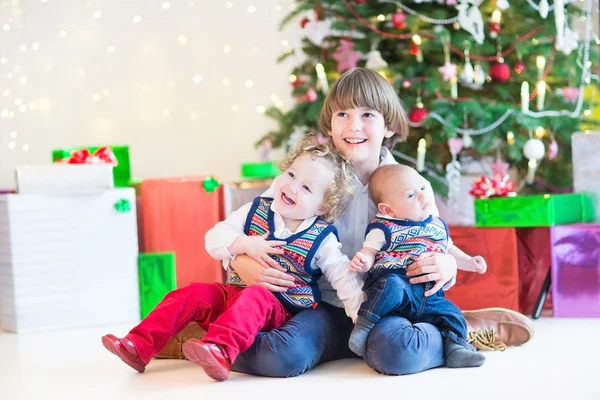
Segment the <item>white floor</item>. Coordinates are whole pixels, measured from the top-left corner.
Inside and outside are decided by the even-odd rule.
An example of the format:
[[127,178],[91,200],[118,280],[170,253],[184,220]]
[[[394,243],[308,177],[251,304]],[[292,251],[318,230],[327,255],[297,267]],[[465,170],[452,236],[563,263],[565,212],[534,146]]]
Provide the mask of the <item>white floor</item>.
[[233,373],[227,382],[217,383],[206,377],[201,369],[186,361],[153,361],[144,374],[138,374],[104,349],[100,340],[101,335],[110,331],[117,333],[126,332],[126,326],[63,332],[18,335],[0,332],[0,400],[38,399],[161,399],[165,400],[238,398],[243,399],[284,399],[309,396],[317,399],[330,398],[334,400],[365,399],[388,397],[392,400],[415,399],[575,399],[600,399],[600,374],[598,374],[600,319],[568,319],[544,318],[534,322],[537,332],[533,341],[519,348],[511,348],[503,353],[487,353],[488,359],[483,368],[456,370],[440,368],[409,376],[388,377],[375,373],[360,360],[344,360],[323,365],[299,377],[287,379],[262,378]]

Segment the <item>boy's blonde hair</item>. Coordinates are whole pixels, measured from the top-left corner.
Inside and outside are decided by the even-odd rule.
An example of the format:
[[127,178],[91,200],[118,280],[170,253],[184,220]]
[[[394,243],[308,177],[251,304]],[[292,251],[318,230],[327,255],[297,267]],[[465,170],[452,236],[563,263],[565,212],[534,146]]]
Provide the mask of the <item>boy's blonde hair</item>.
[[283,171],[287,170],[299,156],[306,154],[310,155],[312,159],[321,158],[330,164],[334,173],[334,177],[333,181],[327,189],[324,196],[324,204],[323,208],[324,213],[321,217],[326,221],[331,223],[345,212],[349,199],[354,193],[354,177],[350,162],[345,157],[335,150],[333,146],[328,143],[319,143],[316,134],[307,134],[304,138],[299,141],[286,155],[279,165],[279,169]]
[[383,115],[387,130],[395,132],[392,137],[384,139],[383,145],[391,150],[399,142],[406,140],[408,133],[408,118],[405,110],[399,98],[391,84],[377,72],[363,68],[355,68],[346,72],[335,81],[328,93],[321,111],[319,122],[319,128],[324,133],[332,131],[331,122],[333,113],[339,110],[367,107],[377,111]]

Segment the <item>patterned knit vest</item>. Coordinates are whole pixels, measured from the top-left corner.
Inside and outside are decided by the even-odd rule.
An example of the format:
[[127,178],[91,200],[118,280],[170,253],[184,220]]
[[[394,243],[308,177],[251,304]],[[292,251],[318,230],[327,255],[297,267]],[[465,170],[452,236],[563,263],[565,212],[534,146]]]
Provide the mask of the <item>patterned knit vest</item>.
[[[283,240],[288,243],[281,247],[285,252],[280,255],[269,255],[274,259],[294,277],[297,287],[289,288],[286,293],[273,293],[290,312],[295,313],[310,308],[315,308],[320,300],[320,292],[317,285],[317,281],[321,275],[321,271],[317,268],[311,268],[311,262],[319,246],[328,234],[333,233],[337,235],[336,228],[319,218],[308,228],[285,239],[276,238],[273,234],[275,230],[274,221],[274,214],[271,208],[272,198],[265,198],[257,197],[253,203],[246,221],[244,231],[247,236],[264,235],[268,230],[269,234],[268,240]],[[244,286],[243,282],[237,273],[230,269],[228,284]]]
[[420,254],[428,252],[435,252],[446,253],[448,244],[448,230],[446,224],[441,218],[435,216],[431,216],[424,220],[416,222],[415,221],[391,219],[376,217],[371,221],[367,228],[367,233],[374,228],[380,229],[385,233],[386,243],[376,256],[373,270],[402,269],[410,265]]

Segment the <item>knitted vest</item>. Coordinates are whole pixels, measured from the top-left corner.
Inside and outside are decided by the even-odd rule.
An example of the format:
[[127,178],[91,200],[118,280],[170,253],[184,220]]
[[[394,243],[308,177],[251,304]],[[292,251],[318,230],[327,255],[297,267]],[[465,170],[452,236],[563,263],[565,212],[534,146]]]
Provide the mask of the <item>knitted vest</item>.
[[400,220],[375,217],[370,223],[367,228],[367,233],[374,228],[380,229],[385,233],[386,243],[382,249],[378,252],[373,269],[400,269],[405,268],[414,262],[414,261],[420,254],[428,252],[435,252],[446,253],[448,244],[448,230],[446,224],[441,218],[434,216],[430,216],[426,219],[418,222],[406,220]]
[[[273,234],[275,230],[274,221],[274,214],[271,208],[272,198],[257,197],[254,201],[246,220],[244,231],[247,236],[264,235],[268,230],[269,234],[268,240],[283,240],[288,244],[281,246],[285,253],[279,255],[271,254],[270,256],[274,259],[294,277],[297,287],[290,288],[284,293],[273,293],[290,312],[295,313],[310,308],[315,308],[320,300],[320,293],[318,289],[317,282],[321,275],[321,271],[317,268],[311,268],[311,262],[319,246],[328,234],[332,232],[337,235],[336,228],[319,218],[308,228],[285,239],[276,238]],[[231,269],[228,284],[244,286],[243,282],[237,273]]]

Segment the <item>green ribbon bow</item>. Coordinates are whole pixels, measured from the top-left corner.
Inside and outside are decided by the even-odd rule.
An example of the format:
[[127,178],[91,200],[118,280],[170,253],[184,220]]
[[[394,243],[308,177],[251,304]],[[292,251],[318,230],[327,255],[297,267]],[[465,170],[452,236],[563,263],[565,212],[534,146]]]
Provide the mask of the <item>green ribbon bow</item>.
[[114,205],[115,210],[120,213],[125,213],[130,211],[131,209],[131,202],[127,199],[122,199],[118,200]]
[[202,184],[206,192],[211,193],[215,191],[220,185],[219,181],[214,178],[214,177],[211,176],[204,179]]

